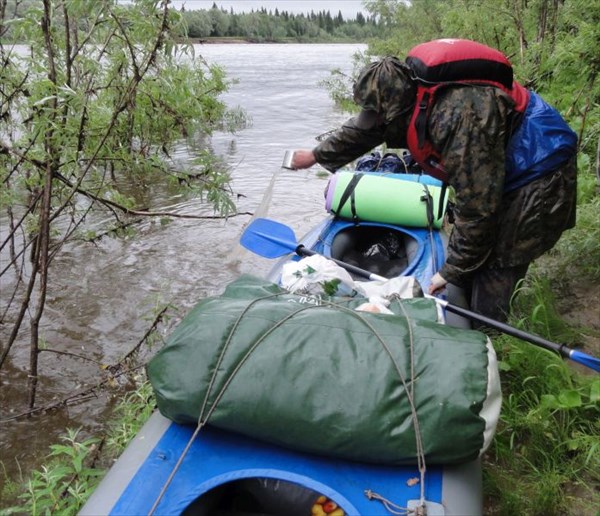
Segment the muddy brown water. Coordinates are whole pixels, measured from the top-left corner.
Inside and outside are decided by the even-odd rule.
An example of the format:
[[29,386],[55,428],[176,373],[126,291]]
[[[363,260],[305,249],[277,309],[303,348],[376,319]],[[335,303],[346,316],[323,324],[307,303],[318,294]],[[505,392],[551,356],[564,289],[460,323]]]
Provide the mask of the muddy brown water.
[[[165,225],[154,219],[143,219],[131,236],[116,239],[104,238],[95,244],[71,243],[53,264],[48,301],[41,332],[48,348],[83,355],[87,359],[47,352],[40,353],[40,382],[38,404],[46,405],[100,379],[100,365],[115,363],[140,340],[149,327],[158,305],[170,302],[180,309],[164,330],[166,334],[186,311],[203,297],[221,292],[225,285],[243,273],[265,275],[274,263],[243,250],[237,242],[251,216],[242,216],[227,220],[207,221],[176,219]],[[221,64],[238,82],[222,98],[230,107],[239,106],[252,118],[252,125],[236,134],[216,133],[207,143],[231,168],[233,192],[242,195],[236,200],[239,212],[247,211],[289,224],[299,237],[325,216],[323,193],[327,179],[319,176],[319,166],[307,171],[285,171],[281,166],[286,149],[315,146],[315,136],[333,129],[348,116],[338,111],[320,83],[336,67],[349,74],[352,70],[352,55],[365,45],[228,44],[224,45],[199,45],[194,49],[207,60]],[[82,428],[86,436],[102,431],[113,407],[112,393],[123,394],[118,388],[76,405],[33,417],[0,423],[0,490],[7,476],[14,478],[41,464],[50,444],[58,443],[66,428]],[[0,375],[0,420],[24,411],[28,356],[27,334],[21,335]],[[209,215],[213,212],[197,199],[182,197],[166,188],[151,185],[142,193],[152,210]],[[5,307],[13,279],[2,278],[0,308]],[[183,168],[194,157],[182,146],[173,157]],[[10,328],[0,326],[0,339],[6,342]],[[2,253],[0,263],[3,268],[9,258]],[[6,218],[0,218],[3,235],[6,230]]]

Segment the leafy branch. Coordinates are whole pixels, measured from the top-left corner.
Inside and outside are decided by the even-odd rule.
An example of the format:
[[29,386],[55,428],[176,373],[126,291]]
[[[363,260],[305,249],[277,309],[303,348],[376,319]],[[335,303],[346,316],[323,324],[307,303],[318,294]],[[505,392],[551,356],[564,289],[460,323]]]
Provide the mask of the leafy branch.
[[[0,83],[2,134],[0,141],[0,202],[11,224],[0,245],[4,265],[0,275],[11,280],[10,293],[3,308],[1,331],[7,334],[0,349],[0,369],[16,345],[29,345],[27,403],[29,410],[35,410],[39,371],[38,356],[43,351],[73,356],[78,353],[43,348],[40,335],[44,328],[46,303],[52,266],[67,244],[75,242],[89,215],[108,210],[121,228],[131,223],[121,217],[152,217],[208,220],[253,215],[235,210],[226,171],[211,166],[209,157],[201,158],[206,169],[198,185],[184,179],[176,185],[180,191],[197,192],[213,209],[214,215],[198,215],[136,208],[120,190],[121,185],[133,185],[144,175],[171,181],[167,159],[174,145],[185,145],[183,138],[200,133],[209,135],[219,122],[228,119],[229,112],[217,97],[228,88],[222,70],[199,59],[181,59],[174,37],[182,17],[169,8],[169,0],[134,0],[132,6],[113,2],[76,2],[44,0],[15,5],[15,9],[0,9],[0,29],[9,28],[10,36],[27,44],[27,52],[20,53],[0,42]],[[194,177],[180,170],[181,178]],[[116,234],[113,228],[104,234]]]

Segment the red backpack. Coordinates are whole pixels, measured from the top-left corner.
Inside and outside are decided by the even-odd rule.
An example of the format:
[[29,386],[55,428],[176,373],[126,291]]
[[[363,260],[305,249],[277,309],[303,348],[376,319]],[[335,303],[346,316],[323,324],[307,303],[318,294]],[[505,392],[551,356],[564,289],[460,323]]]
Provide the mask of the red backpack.
[[524,112],[529,102],[529,91],[513,80],[512,66],[504,54],[499,51],[474,41],[458,39],[441,39],[421,44],[413,48],[405,60],[413,71],[417,84],[417,95],[415,108],[410,121],[407,137],[409,149],[413,157],[425,171],[434,177],[446,182],[447,176],[441,157],[427,138],[427,120],[438,89],[453,84],[463,84],[490,85],[502,89],[514,99],[516,112]]

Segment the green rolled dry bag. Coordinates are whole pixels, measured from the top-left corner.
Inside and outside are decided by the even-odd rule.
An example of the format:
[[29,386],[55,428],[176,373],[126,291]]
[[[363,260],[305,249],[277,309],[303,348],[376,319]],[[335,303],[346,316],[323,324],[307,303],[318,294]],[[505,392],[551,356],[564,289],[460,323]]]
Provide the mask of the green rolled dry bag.
[[[203,423],[296,450],[345,459],[384,464],[416,464],[420,455],[430,464],[449,464],[474,460],[489,446],[500,411],[501,392],[494,351],[487,337],[479,332],[454,328],[437,323],[436,303],[424,298],[393,300],[389,307],[396,315],[354,311],[366,299],[317,297],[292,294],[270,282],[245,275],[230,284],[222,295],[202,300],[179,324],[165,345],[149,363],[147,370],[161,414],[179,423]],[[417,450],[416,421],[418,425],[422,451]]]
[[[326,210],[340,217],[353,220],[391,224],[415,227],[429,227],[429,216],[432,220],[432,226],[437,229],[441,228],[448,195],[443,195],[441,183],[426,176],[418,176],[406,174],[374,173],[356,173],[349,171],[339,171],[331,177],[326,194]],[[431,196],[430,211],[428,218],[427,197]],[[442,210],[439,209],[442,195]]]

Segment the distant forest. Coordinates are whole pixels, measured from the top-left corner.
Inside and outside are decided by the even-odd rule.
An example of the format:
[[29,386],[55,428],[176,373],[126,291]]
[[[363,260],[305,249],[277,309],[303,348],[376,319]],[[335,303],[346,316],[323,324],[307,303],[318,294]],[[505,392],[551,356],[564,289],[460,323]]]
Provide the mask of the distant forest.
[[359,11],[353,20],[344,19],[340,10],[335,16],[328,11],[311,12],[306,14],[295,14],[284,11],[262,9],[248,13],[237,13],[220,8],[214,2],[211,9],[186,10],[183,6],[180,11],[184,19],[188,38],[200,39],[215,38],[238,38],[258,42],[276,42],[290,40],[303,42],[308,41],[363,41],[378,34],[380,28],[376,16],[366,17]]
[[[366,16],[358,11],[354,19],[345,19],[340,11],[334,14],[325,10],[303,14],[296,14],[286,11],[261,9],[247,13],[236,13],[232,10],[227,11],[213,3],[211,9],[189,10],[184,7],[178,10],[172,7],[181,17],[172,28],[174,34],[183,39],[201,40],[216,39],[241,39],[252,42],[364,42],[375,37],[382,37],[386,26],[378,15]],[[0,31],[5,42],[17,40],[21,37],[12,30],[13,23],[3,23],[25,16],[27,12],[37,11],[40,17],[42,12],[40,0],[0,0]],[[60,3],[56,2],[57,15],[54,22],[59,25],[63,23],[60,17]],[[126,8],[131,5],[123,1],[122,7]],[[108,0],[118,5],[120,0]],[[139,5],[134,5],[133,9],[140,9]],[[80,28],[85,29],[83,21]]]

